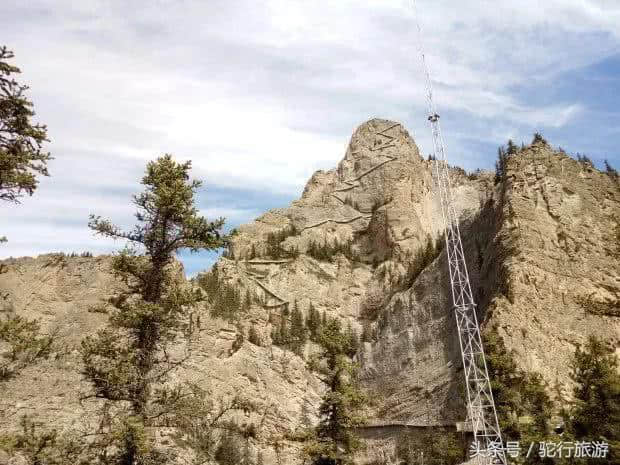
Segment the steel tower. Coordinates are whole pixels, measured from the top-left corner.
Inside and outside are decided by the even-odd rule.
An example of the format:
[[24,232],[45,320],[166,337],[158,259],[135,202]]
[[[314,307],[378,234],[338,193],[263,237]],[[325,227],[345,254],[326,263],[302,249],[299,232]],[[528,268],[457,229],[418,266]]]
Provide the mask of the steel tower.
[[485,463],[506,465],[507,463],[489,378],[476,311],[476,306],[471,289],[461,238],[458,215],[454,207],[453,194],[448,164],[446,160],[438,113],[434,104],[432,84],[421,41],[422,36],[419,21],[417,21],[418,42],[425,79],[428,108],[428,120],[431,126],[434,152],[435,190],[440,203],[445,230],[445,241],[453,305],[458,333],[466,384],[468,417],[471,423],[475,441],[479,448],[478,458]]

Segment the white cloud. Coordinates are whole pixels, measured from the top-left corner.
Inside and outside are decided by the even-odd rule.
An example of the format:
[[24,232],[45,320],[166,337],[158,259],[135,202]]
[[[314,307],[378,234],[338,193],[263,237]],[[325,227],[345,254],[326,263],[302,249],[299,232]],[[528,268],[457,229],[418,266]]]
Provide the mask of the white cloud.
[[[15,20],[4,25],[3,36],[23,71],[22,80],[30,84],[38,120],[48,124],[55,160],[49,165],[53,178],[44,181],[36,195],[18,208],[0,208],[1,232],[15,238],[0,249],[0,256],[54,245],[52,229],[58,227],[68,241],[95,244],[86,231],[76,226],[90,208],[98,207],[105,215],[129,222],[128,195],[136,189],[145,161],[165,152],[194,161],[195,173],[210,185],[251,188],[297,196],[313,170],[332,168],[343,155],[352,130],[363,121],[375,116],[401,119],[426,153],[429,145],[422,76],[419,65],[412,2],[403,0],[308,2],[297,0],[237,0],[132,2],[86,1],[8,1],[2,6]],[[428,60],[435,82],[439,110],[453,119],[446,122],[448,150],[456,163],[475,155],[468,148],[471,141],[497,142],[499,137],[535,129],[562,128],[587,110],[587,103],[575,98],[538,105],[527,101],[514,89],[527,85],[548,86],[555,76],[599,61],[620,49],[620,6],[615,0],[479,1],[442,1],[417,1]],[[239,220],[255,212],[226,204],[213,207]],[[54,226],[51,216],[74,227]]]

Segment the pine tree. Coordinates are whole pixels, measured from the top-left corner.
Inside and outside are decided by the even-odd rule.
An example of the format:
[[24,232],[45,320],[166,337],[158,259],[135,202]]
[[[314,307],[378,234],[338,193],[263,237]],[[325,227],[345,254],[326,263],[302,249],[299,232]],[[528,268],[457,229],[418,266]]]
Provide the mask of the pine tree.
[[290,342],[291,337],[290,333],[290,329],[287,318],[283,315],[280,320],[277,337],[277,341],[278,341],[277,345],[283,346],[287,346]]
[[606,158],[604,161],[605,170],[608,175],[614,180],[618,180],[619,176],[618,175],[618,171],[614,168],[613,168]]
[[423,268],[425,268],[431,264],[435,257],[435,250],[434,243],[430,235],[428,235],[425,247],[423,254]]
[[188,249],[193,252],[216,249],[227,244],[220,234],[224,219],[211,222],[198,215],[193,196],[202,183],[189,180],[190,162],[176,163],[169,154],[149,163],[141,183],[145,186],[144,192],[134,197],[134,202],[138,209],[136,216],[138,223],[131,232],[124,232],[106,220],[92,215],[88,226],[97,233],[109,238],[126,239],[130,244],[142,246],[145,252],[141,255],[130,245],[113,258],[113,268],[127,283],[130,292],[121,294],[114,301],[114,309],[110,316],[108,326],[83,340],[81,349],[86,379],[90,382],[93,396],[107,401],[102,420],[110,417],[112,407],[114,414],[106,432],[97,436],[103,443],[100,461],[112,459],[104,453],[110,446],[116,455],[115,461],[127,465],[135,465],[160,460],[163,454],[157,449],[150,427],[152,423],[171,404],[180,402],[180,389],[164,387],[170,371],[181,363],[169,356],[166,349],[177,337],[180,331],[188,327],[190,309],[200,298],[200,294],[193,291],[177,278],[173,264],[174,254],[181,249]]
[[238,465],[242,464],[243,457],[242,454],[240,441],[236,434],[226,429],[221,438],[215,454],[215,459],[219,465]]
[[307,430],[311,428],[312,424],[310,417],[310,412],[307,403],[308,402],[304,399],[302,403],[300,415],[300,425]]
[[251,294],[249,288],[246,292],[245,298],[243,306],[243,310],[246,312],[250,310],[252,303],[252,299]]
[[246,439],[245,441],[243,453],[243,459],[242,457],[241,465],[254,465],[254,461],[252,459],[250,449],[249,440]]
[[13,53],[4,46],[0,46],[0,125],[1,129],[0,134],[0,200],[18,203],[20,197],[24,194],[32,195],[36,189],[38,184],[37,176],[48,176],[47,162],[52,159],[49,153],[42,151],[43,143],[47,141],[47,129],[45,125],[31,123],[31,117],[35,115],[32,103],[25,94],[29,87],[17,82],[12,75],[21,73],[19,68],[6,62],[14,57]]
[[[572,365],[571,377],[576,384],[574,391],[575,404],[571,413],[570,430],[577,439],[592,441],[603,441],[609,444],[610,453],[606,463],[615,464],[620,463],[620,374],[618,374],[618,359],[612,346],[591,335],[584,349],[577,348]],[[601,460],[593,459],[587,463],[596,463]]]
[[495,163],[495,168],[496,172],[495,177],[495,184],[499,183],[505,175],[506,165],[507,159],[507,155],[503,147],[498,147],[498,159]]
[[338,320],[330,318],[322,328],[319,338],[321,364],[316,364],[328,391],[323,396],[319,411],[320,421],[315,431],[315,437],[304,449],[304,453],[311,458],[313,465],[347,465],[352,463],[353,454],[360,448],[361,444],[353,429],[364,424],[364,419],[360,413],[363,403],[365,399],[358,386],[355,367],[350,360],[347,354],[350,350],[349,341]]
[[273,345],[279,346],[283,343],[280,340],[280,334],[279,327],[273,327],[271,331],[271,341]]
[[518,149],[518,147],[514,144],[512,140],[508,140],[506,153],[509,155],[512,155],[517,153]]
[[304,321],[303,315],[300,310],[298,306],[296,300],[293,306],[293,310],[291,316],[291,335],[292,349],[296,354],[301,356],[303,352],[303,349],[307,340],[307,333]]
[[[483,336],[483,344],[485,349],[487,366],[492,383],[492,391],[497,411],[500,428],[507,440],[518,440],[528,443],[535,443],[550,440],[549,418],[552,412],[552,404],[546,392],[544,383],[540,375],[527,373],[517,367],[513,353],[507,350],[495,327],[485,329]],[[519,423],[519,418],[527,418],[531,420],[525,424]],[[536,462],[537,458],[530,460]]]
[[308,311],[308,314],[306,322],[306,326],[309,332],[310,339],[314,341],[317,339],[319,328],[320,328],[321,320],[320,314],[318,310],[316,310],[311,301]]
[[532,144],[532,145],[535,144],[539,143],[545,145],[547,145],[547,142],[540,133],[536,132],[533,137]]
[[346,345],[346,352],[349,357],[353,357],[359,349],[360,343],[358,334],[353,330],[350,322],[349,322],[346,329],[345,333]]
[[411,465],[424,463],[426,465],[455,465],[463,462],[465,458],[465,452],[462,441],[459,441],[458,433],[447,431],[434,430],[412,433],[404,433],[398,436],[396,442],[396,453],[398,458],[402,461],[397,463],[404,465]]
[[361,337],[361,341],[364,342],[372,342],[372,329],[369,323],[364,323]]
[[252,325],[249,330],[248,337],[248,341],[253,344],[257,346],[261,346],[261,342],[257,332],[254,325]]
[[577,156],[577,160],[584,165],[592,167],[593,165],[593,163],[591,159],[586,155],[582,155],[578,153],[576,156]]

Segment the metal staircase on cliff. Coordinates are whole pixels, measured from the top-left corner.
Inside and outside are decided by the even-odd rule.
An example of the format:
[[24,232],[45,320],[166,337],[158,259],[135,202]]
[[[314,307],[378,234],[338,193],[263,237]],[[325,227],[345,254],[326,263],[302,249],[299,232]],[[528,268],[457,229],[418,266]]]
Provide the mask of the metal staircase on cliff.
[[459,219],[454,206],[453,191],[450,179],[449,167],[446,161],[444,146],[440,126],[440,117],[434,104],[432,84],[422,45],[422,35],[414,0],[413,5],[415,11],[418,34],[418,42],[425,79],[428,108],[428,120],[431,126],[435,161],[434,165],[435,191],[441,206],[445,230],[445,238],[453,305],[457,326],[466,384],[468,419],[471,423],[476,449],[476,455],[479,462],[491,464],[507,464],[487,367],[476,312],[476,308],[470,284],[459,226]]

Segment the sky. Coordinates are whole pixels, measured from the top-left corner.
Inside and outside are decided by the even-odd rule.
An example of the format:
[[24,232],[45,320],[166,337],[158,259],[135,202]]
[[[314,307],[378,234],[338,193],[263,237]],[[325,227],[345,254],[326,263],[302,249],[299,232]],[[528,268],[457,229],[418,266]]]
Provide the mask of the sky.
[[[201,213],[210,219],[226,217],[228,229],[250,221],[270,208],[283,207],[299,196],[314,170],[332,168],[342,159],[353,130],[365,121],[375,117],[397,120],[407,128],[424,155],[432,151],[418,47],[422,44],[433,80],[449,161],[468,170],[493,168],[497,147],[510,140],[529,142],[536,131],[570,153],[585,153],[600,167],[605,158],[618,169],[620,162],[620,5],[617,0],[422,0],[412,1],[390,0],[196,0],[73,1],[3,0],[0,15],[12,19],[3,23],[2,43],[16,54],[12,62],[23,70],[18,81],[31,86],[28,94],[36,107],[34,121],[47,124],[50,141],[46,146],[54,158],[34,195],[17,204],[0,205],[0,233],[9,239],[0,246],[0,258],[64,251],[111,253],[125,244],[95,236],[87,227],[89,213],[100,215],[128,229],[135,221],[131,195],[138,193],[146,162],[168,152],[180,161],[192,160],[193,176],[205,182],[197,198]],[[216,253],[180,254],[188,276],[210,267]]]

